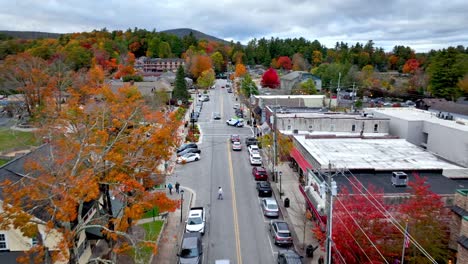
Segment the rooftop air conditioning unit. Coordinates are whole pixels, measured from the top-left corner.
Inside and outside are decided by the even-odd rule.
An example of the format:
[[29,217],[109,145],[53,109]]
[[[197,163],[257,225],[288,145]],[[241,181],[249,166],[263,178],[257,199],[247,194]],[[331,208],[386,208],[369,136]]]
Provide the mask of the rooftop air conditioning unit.
[[293,134],[298,134],[298,129],[294,129],[293,132]]

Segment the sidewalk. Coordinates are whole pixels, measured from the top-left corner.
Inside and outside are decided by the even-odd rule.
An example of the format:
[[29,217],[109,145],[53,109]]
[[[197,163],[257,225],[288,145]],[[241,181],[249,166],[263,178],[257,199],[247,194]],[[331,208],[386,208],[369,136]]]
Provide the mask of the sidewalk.
[[[314,251],[313,258],[307,258],[305,250],[308,245],[315,247],[320,244],[319,243],[312,232],[315,225],[312,221],[306,219],[305,214],[306,205],[305,200],[299,189],[299,175],[290,168],[287,163],[282,163],[277,166],[278,171],[282,171],[281,184],[281,189],[283,193],[280,199],[280,183],[279,178],[277,183],[270,178],[270,182],[279,207],[285,221],[287,221],[292,229],[292,233],[294,242],[294,246],[297,252],[304,257],[304,263],[317,263],[320,256],[325,257],[325,252],[320,246]],[[271,171],[272,166],[266,155],[263,155],[267,170],[269,171],[269,175],[274,175]],[[290,206],[287,208],[284,207],[284,201],[287,197],[290,201]]]

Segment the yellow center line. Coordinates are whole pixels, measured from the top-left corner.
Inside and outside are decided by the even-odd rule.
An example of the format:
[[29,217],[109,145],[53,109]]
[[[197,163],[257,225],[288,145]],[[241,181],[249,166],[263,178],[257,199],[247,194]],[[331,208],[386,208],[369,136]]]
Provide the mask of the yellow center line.
[[221,104],[220,102],[221,108],[220,114],[221,116],[221,120],[223,120],[223,96],[221,96]]
[[229,141],[228,139],[227,145],[228,153],[228,157],[229,171],[231,183],[232,203],[234,222],[234,230],[236,242],[237,263],[242,264],[242,258],[240,244],[240,238],[238,221],[237,208],[236,201],[235,188],[235,184],[233,170]]

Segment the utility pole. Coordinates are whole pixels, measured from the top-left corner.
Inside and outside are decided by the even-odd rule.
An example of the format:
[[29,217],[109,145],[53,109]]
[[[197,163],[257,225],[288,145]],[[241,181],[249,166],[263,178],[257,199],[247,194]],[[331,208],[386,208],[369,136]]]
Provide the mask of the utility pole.
[[274,178],[276,183],[278,183],[278,179],[276,171],[277,161],[277,127],[276,125],[277,121],[277,117],[276,113],[277,109],[277,106],[275,106],[274,109],[273,130],[274,129],[273,137],[274,143],[273,156],[273,172]]
[[332,181],[332,170],[331,172],[332,167],[330,162],[329,161],[327,178],[326,191],[325,189],[326,194],[327,214],[327,228],[326,251],[326,262],[327,264],[331,264],[332,262],[331,254],[332,250],[332,227],[333,205],[333,196],[336,196],[337,192],[337,186],[335,181]]
[[339,102],[340,92],[341,89],[340,88],[341,72],[339,72],[339,76],[337,90],[337,106],[339,106]]

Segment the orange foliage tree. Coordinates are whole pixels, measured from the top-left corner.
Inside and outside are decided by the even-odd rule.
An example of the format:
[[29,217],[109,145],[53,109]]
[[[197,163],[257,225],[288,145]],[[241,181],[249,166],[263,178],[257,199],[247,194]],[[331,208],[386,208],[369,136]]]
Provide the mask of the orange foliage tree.
[[407,60],[402,69],[403,73],[409,73],[413,74],[419,69],[419,65],[420,65],[419,61],[415,59],[410,59],[408,60]]
[[190,73],[191,73],[193,77],[197,79],[201,74],[203,72],[212,68],[212,62],[210,57],[206,55],[195,55],[191,57],[190,62]]
[[[54,235],[60,240],[54,247],[54,260],[77,263],[79,238],[87,228],[98,228],[104,234],[110,250],[111,259],[115,260],[117,253],[125,252],[131,247],[134,251],[133,257],[137,258],[144,247],[150,247],[154,251],[158,250],[153,242],[137,239],[129,235],[131,228],[144,212],[156,206],[162,211],[173,210],[177,207],[178,203],[167,198],[164,193],[154,193],[149,191],[155,176],[160,174],[159,165],[170,158],[173,147],[179,143],[175,132],[180,124],[174,115],[151,111],[143,102],[143,98],[137,88],[128,86],[114,92],[103,83],[103,76],[98,68],[88,73],[77,73],[69,91],[70,96],[62,111],[58,111],[51,103],[41,110],[40,136],[47,137],[49,143],[44,146],[43,156],[28,159],[25,168],[28,177],[23,177],[20,183],[9,180],[1,184],[4,200],[0,224],[0,229],[15,227],[20,229],[25,236],[38,238],[39,243],[31,249],[30,253],[34,252],[36,256],[44,256],[48,246],[44,242],[49,236]],[[97,210],[93,217],[85,218],[85,208],[90,205]],[[42,213],[42,222],[33,217],[39,209]],[[113,200],[118,200],[122,208],[116,208]],[[26,256],[20,260],[30,263]],[[38,259],[37,263],[43,263],[45,259]],[[53,102],[52,96],[45,99]]]
[[237,63],[235,67],[235,75],[236,77],[240,77],[244,76],[247,72],[246,67],[241,63]]
[[128,52],[126,56],[122,56],[121,62],[122,60],[123,62],[118,65],[118,69],[114,76],[115,79],[118,79],[122,77],[131,75],[135,74],[134,64],[135,60],[135,56],[133,53],[129,52]]

